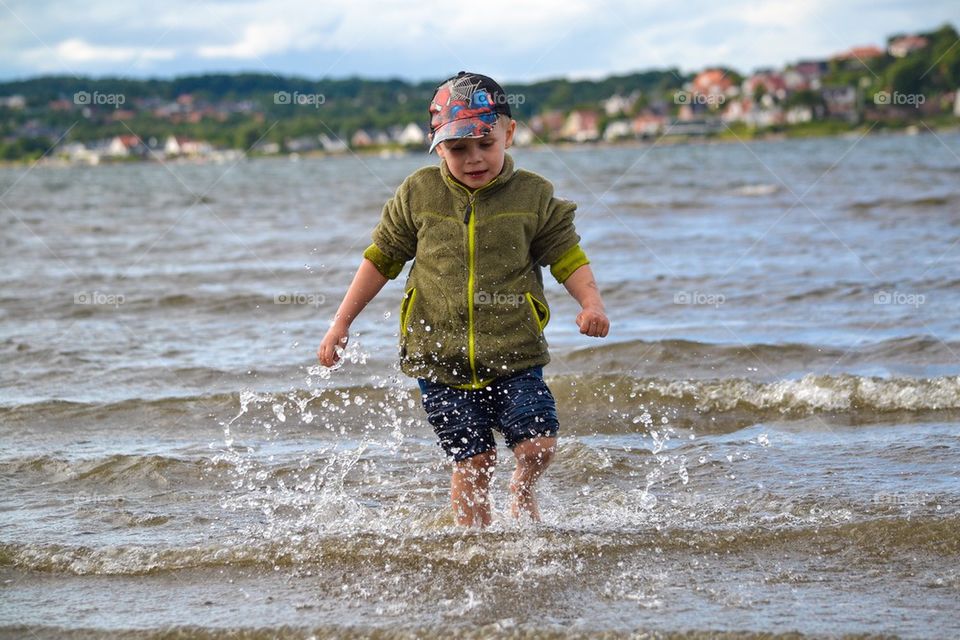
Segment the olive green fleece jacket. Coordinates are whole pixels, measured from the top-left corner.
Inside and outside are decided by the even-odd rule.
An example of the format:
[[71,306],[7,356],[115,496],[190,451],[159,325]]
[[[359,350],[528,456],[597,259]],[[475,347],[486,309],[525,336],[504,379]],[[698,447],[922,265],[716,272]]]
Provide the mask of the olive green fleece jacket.
[[387,279],[397,278],[407,260],[413,259],[400,311],[400,367],[405,374],[467,389],[481,388],[496,378],[549,362],[548,346],[543,331],[551,314],[544,295],[541,267],[549,266],[554,277],[561,283],[587,261],[574,226],[575,203],[555,198],[551,183],[535,173],[515,169],[511,155],[506,155],[502,172],[485,186],[472,191],[454,179],[445,162],[419,170],[407,177],[384,207],[380,221],[372,233],[373,244],[363,253]]

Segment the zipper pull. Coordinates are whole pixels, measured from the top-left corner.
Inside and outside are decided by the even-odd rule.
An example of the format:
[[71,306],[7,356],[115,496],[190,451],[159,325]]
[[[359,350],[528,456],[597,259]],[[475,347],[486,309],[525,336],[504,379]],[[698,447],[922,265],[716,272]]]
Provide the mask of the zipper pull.
[[474,206],[474,197],[475,196],[471,195],[469,201],[469,205],[465,213],[464,220],[464,224],[469,224],[469,219]]

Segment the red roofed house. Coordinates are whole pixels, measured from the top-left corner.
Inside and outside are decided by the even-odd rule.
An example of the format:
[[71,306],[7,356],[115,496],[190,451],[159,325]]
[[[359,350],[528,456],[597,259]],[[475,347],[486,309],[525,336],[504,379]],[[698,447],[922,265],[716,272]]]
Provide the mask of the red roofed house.
[[136,135],[118,135],[113,138],[107,148],[106,153],[108,155],[118,157],[126,157],[134,153],[139,153],[144,146]]
[[563,127],[560,132],[562,138],[569,139],[574,141],[581,142],[599,139],[599,118],[597,112],[590,110],[574,110],[569,114]]
[[890,55],[898,58],[902,58],[915,51],[925,48],[930,43],[927,39],[921,36],[913,35],[909,35],[895,39],[888,45],[888,51]]
[[874,58],[884,56],[884,50],[872,45],[866,46],[854,47],[849,50],[836,55],[831,59],[840,61],[849,60],[854,60],[865,61]]
[[786,99],[787,86],[783,76],[774,72],[761,72],[753,75],[744,81],[742,87],[743,94],[749,98],[753,98],[756,94],[759,88],[762,87],[763,93],[779,100]]
[[720,69],[707,69],[697,75],[692,82],[692,91],[698,94],[708,96],[726,96],[733,85],[732,81],[726,73]]

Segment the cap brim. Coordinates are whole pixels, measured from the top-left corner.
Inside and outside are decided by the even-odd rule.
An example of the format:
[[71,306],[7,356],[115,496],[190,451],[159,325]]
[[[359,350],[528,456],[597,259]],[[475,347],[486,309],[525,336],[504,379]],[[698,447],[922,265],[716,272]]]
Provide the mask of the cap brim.
[[487,135],[493,131],[494,123],[489,122],[482,116],[460,119],[444,124],[434,132],[430,147],[428,153],[432,153],[438,144],[446,140],[452,139],[471,138],[480,138]]

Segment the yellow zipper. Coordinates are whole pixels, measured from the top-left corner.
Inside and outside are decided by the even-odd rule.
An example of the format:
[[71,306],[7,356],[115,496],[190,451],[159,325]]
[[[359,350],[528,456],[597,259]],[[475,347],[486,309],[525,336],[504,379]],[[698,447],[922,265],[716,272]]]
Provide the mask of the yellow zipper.
[[468,252],[468,280],[467,293],[468,315],[468,356],[471,373],[471,388],[479,388],[488,382],[487,380],[481,381],[477,378],[475,359],[474,295],[475,277],[475,261],[474,257],[475,249],[475,199],[478,192],[493,185],[499,178],[494,178],[491,182],[471,192],[448,176],[448,181],[468,194],[470,206],[467,214]]

